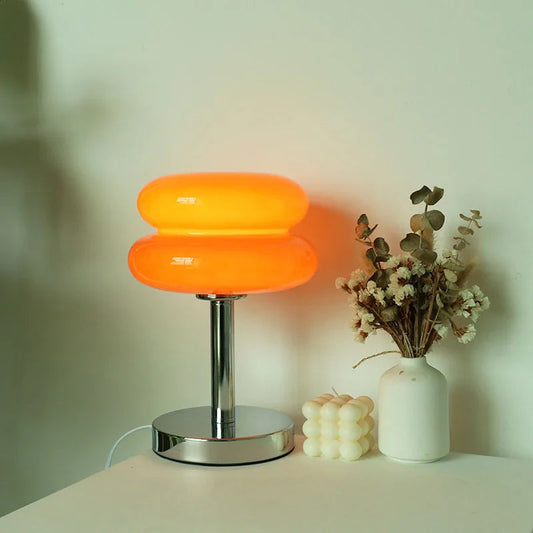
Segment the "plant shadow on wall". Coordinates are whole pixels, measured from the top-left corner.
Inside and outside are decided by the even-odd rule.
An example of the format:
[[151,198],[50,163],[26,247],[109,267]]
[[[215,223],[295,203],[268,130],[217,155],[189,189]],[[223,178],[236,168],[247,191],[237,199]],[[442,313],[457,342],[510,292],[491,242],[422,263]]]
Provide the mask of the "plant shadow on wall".
[[[73,174],[69,173],[59,153],[62,128],[79,120],[80,116],[90,112],[81,105],[75,111],[76,117],[70,116],[71,110],[54,127],[44,120],[42,106],[43,96],[38,58],[39,34],[36,21],[27,2],[23,0],[5,0],[0,3],[0,178],[1,241],[0,287],[3,309],[0,321],[0,406],[0,471],[5,482],[0,487],[0,516],[40,495],[35,487],[43,484],[41,470],[49,468],[43,462],[53,463],[48,455],[49,449],[42,447],[40,454],[30,453],[31,436],[43,429],[52,432],[44,417],[66,408],[70,399],[57,390],[58,383],[68,383],[69,375],[63,364],[73,353],[66,354],[62,342],[63,333],[75,322],[77,312],[85,316],[98,313],[97,308],[86,309],[87,303],[81,298],[70,304],[73,298],[61,289],[63,276],[84,253],[83,243],[88,231],[86,216]],[[57,310],[71,305],[68,323],[53,322]],[[41,490],[48,492],[61,487],[49,487]],[[40,376],[38,369],[44,369],[48,372]]]
[[4,193],[2,197],[2,213],[6,222],[2,235],[3,245],[7,244],[8,252],[2,264],[3,275],[6,270],[27,277],[35,276],[40,270],[53,268],[68,255],[60,248],[64,238],[72,240],[64,243],[68,248],[79,235],[83,218],[81,207],[70,180],[60,162],[54,146],[54,134],[43,121],[42,95],[37,54],[39,50],[37,25],[28,5],[25,1],[6,0],[0,4],[0,100],[2,104],[2,115],[0,119],[0,184]]

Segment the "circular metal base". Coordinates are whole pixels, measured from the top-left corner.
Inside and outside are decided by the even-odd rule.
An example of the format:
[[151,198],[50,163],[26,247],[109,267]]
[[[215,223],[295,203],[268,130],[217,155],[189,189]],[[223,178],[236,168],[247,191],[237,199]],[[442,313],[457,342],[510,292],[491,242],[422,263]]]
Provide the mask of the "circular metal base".
[[235,465],[262,462],[282,457],[294,450],[294,424],[290,417],[282,413],[264,408],[244,406],[235,406],[235,427],[227,428],[213,427],[210,407],[197,407],[171,412],[156,418],[153,422],[153,451],[162,457],[176,461],[207,465]]

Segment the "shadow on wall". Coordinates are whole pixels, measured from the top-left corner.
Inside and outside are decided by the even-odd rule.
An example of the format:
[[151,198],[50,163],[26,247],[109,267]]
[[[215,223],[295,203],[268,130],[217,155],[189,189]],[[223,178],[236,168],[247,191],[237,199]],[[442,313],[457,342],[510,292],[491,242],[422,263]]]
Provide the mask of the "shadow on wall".
[[496,271],[483,270],[473,276],[473,283],[479,284],[482,289],[486,289],[491,302],[491,308],[483,314],[476,326],[479,333],[471,344],[457,346],[456,338],[446,340],[446,348],[451,351],[445,374],[454,375],[454,379],[449,379],[450,391],[450,410],[451,444],[453,450],[484,455],[501,455],[501,449],[497,448],[499,422],[494,418],[497,411],[496,404],[501,400],[494,388],[489,388],[487,377],[483,371],[486,362],[487,354],[495,343],[506,346],[512,343],[513,333],[511,327],[502,327],[502,316],[507,318],[509,325],[513,323],[513,308],[510,304],[506,284],[507,280],[502,281],[501,276],[496,277]]
[[80,202],[54,151],[52,133],[43,122],[41,105],[42,97],[38,64],[38,32],[34,18],[26,1],[10,1],[0,3],[0,101],[3,105],[0,120],[0,185],[2,189],[2,214],[5,222],[2,229],[2,246],[9,252],[3,255],[2,266],[2,277],[10,274],[31,277],[36,275],[40,270],[53,268],[65,258],[64,248],[69,248],[80,232],[83,218]]
[[37,282],[47,282],[60,262],[63,266],[81,227],[83,214],[65,171],[59,163],[42,120],[41,95],[38,62],[38,33],[35,20],[25,0],[7,0],[0,3],[0,144],[0,210],[2,217],[0,228],[0,244],[2,251],[0,262],[0,291],[2,302],[0,329],[0,464],[3,480],[0,486],[0,515],[27,501],[28,487],[24,487],[17,472],[24,466],[25,459],[18,445],[19,432],[25,421],[26,398],[25,375],[28,364],[29,345],[33,330],[29,319],[32,288]]
[[51,95],[41,86],[39,56],[41,47],[37,22],[26,0],[0,0],[0,207],[2,222],[0,229],[0,302],[0,516],[100,470],[117,432],[117,419],[126,429],[138,420],[152,419],[150,400],[142,404],[145,410],[130,414],[135,420],[131,423],[126,412],[134,392],[150,399],[150,374],[156,367],[149,356],[142,359],[131,374],[123,370],[131,365],[131,354],[149,354],[153,346],[146,334],[137,335],[134,326],[136,305],[142,298],[141,291],[123,291],[102,281],[102,265],[87,252],[88,241],[100,252],[90,200],[81,194],[78,184],[89,180],[78,171],[72,172],[68,164],[69,149],[91,140],[91,134],[99,133],[113,111],[98,96],[101,92],[86,89],[73,107],[65,107],[58,101],[45,105]]

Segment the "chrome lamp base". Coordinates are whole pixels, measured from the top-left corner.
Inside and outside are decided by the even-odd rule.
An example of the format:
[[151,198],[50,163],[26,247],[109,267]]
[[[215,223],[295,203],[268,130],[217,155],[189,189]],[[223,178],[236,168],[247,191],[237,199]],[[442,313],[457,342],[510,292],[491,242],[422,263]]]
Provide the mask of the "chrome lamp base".
[[233,307],[234,301],[241,299],[246,295],[198,294],[198,299],[210,302],[211,344],[211,406],[191,408],[170,412],[155,419],[153,423],[153,452],[168,459],[188,463],[207,465],[240,465],[267,461],[279,458],[291,452],[294,447],[293,433],[294,425],[290,417],[282,413],[264,408],[234,405],[234,326]]
[[230,426],[223,426],[214,422],[211,407],[202,407],[190,408],[167,413],[155,419],[153,423],[153,451],[162,457],[180,462],[222,466],[256,463],[276,459],[288,454],[294,449],[293,422],[289,416],[273,410],[263,408],[246,406],[235,406],[235,423]]

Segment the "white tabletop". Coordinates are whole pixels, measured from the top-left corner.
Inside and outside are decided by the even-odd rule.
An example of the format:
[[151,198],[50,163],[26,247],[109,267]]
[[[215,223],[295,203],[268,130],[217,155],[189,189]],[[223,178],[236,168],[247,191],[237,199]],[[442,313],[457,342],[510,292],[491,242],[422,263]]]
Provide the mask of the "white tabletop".
[[12,513],[0,519],[0,532],[70,532],[158,532],[162,531],[217,532],[324,532],[359,531],[372,533],[383,532],[474,532],[531,533],[533,529],[533,461],[457,454],[433,464],[413,465],[395,463],[374,452],[353,463],[306,457],[301,450],[303,437],[297,437],[297,449],[287,457],[267,463],[237,467],[206,467],[176,463],[162,459],[148,451]]

